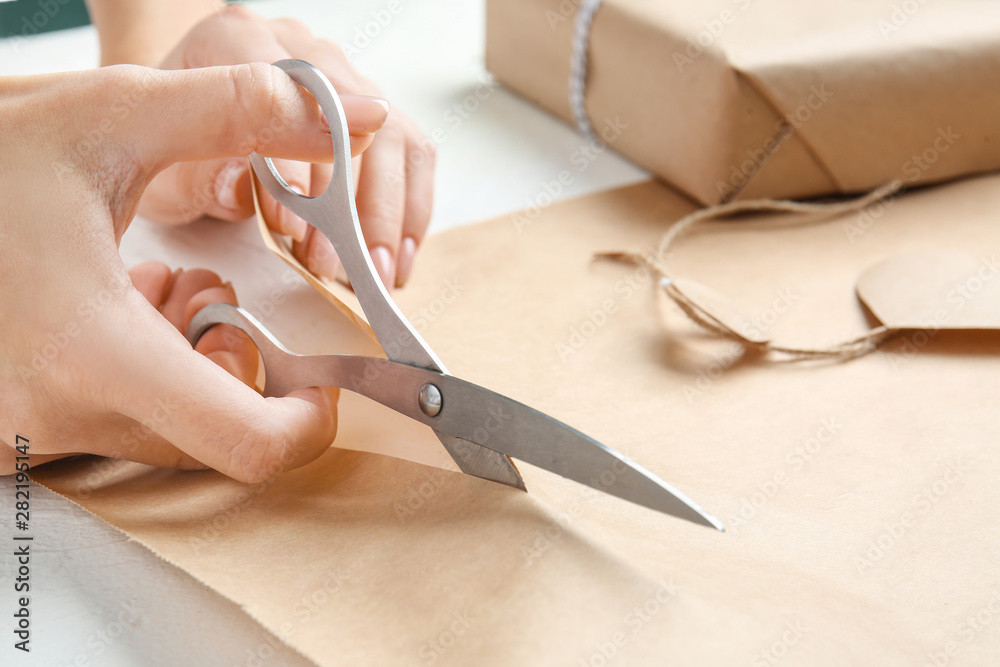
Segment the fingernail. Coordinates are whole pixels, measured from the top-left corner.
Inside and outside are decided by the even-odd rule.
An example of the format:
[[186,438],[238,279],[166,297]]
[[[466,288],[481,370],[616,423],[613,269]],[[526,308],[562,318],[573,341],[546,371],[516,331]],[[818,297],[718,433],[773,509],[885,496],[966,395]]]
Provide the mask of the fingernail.
[[331,280],[336,280],[341,263],[335,250],[331,247],[324,248],[320,247],[317,251],[311,252],[308,261],[308,269],[315,274]]
[[394,286],[395,270],[395,266],[391,252],[387,247],[379,245],[371,249],[371,256],[376,269],[380,276],[384,285],[390,289]]
[[[286,208],[281,207],[282,221],[282,227],[285,233],[292,237],[296,241],[301,242],[305,239],[307,228],[307,223],[299,217]],[[304,191],[299,185],[289,184],[289,189],[300,195],[304,195]]]
[[237,193],[237,182],[247,174],[246,164],[241,161],[228,163],[218,172],[214,186],[216,201],[223,207],[230,210],[240,210],[240,205]]
[[345,95],[341,99],[346,114],[349,120],[349,133],[354,136],[362,136],[375,133],[383,127],[388,116],[390,106],[388,100],[378,97],[359,95]]
[[404,286],[408,280],[413,267],[417,248],[415,240],[408,236],[403,238],[400,248],[397,262],[396,285],[398,287]]
[[233,286],[231,282],[227,281],[221,286],[227,293],[230,299],[225,302],[234,305],[238,305],[237,297]]

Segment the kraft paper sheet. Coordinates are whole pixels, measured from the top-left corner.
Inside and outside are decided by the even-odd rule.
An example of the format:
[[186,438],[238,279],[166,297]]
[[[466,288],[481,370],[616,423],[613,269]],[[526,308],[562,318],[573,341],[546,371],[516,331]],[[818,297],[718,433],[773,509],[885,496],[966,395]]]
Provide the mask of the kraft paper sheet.
[[[891,0],[842,1],[838,0],[686,0],[682,1],[604,0],[594,18],[590,34],[585,106],[597,137],[705,205],[733,198],[793,198],[866,191],[898,178],[909,184],[930,183],[1000,167],[1000,149],[995,122],[1000,110],[995,80],[1000,54],[1000,5],[990,0],[943,3]],[[488,0],[487,5],[487,66],[504,84],[571,123],[569,96],[570,63],[578,0]]]
[[[318,665],[848,665],[992,665],[1000,651],[1000,452],[999,447],[1000,341],[994,331],[906,334],[851,362],[771,363],[695,328],[659,291],[646,268],[592,259],[605,249],[654,247],[668,222],[690,213],[692,205],[667,187],[649,183],[551,206],[527,228],[503,218],[429,238],[409,288],[396,292],[405,312],[425,312],[422,332],[453,372],[542,409],[621,451],[671,482],[727,522],[724,534],[648,511],[521,463],[529,494],[445,470],[373,454],[333,448],[313,464],[252,488],[210,472],[181,472],[118,462],[90,485],[86,459],[40,467],[37,477],[233,601]],[[768,335],[813,343],[861,334],[872,325],[853,292],[858,276],[887,258],[943,247],[987,259],[1000,248],[1000,177],[988,177],[906,194],[892,200],[858,237],[845,232],[857,216],[832,225],[758,230],[729,224],[683,240],[677,270],[731,297]],[[344,405],[338,446],[378,436],[408,442],[407,424],[356,421]]]

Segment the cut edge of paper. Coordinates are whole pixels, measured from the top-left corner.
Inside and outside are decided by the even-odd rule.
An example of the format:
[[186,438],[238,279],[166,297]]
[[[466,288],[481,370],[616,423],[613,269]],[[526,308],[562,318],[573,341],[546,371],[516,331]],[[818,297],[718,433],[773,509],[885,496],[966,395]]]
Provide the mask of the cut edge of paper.
[[284,261],[340,312],[367,335],[374,342],[378,342],[374,332],[365,317],[359,302],[351,290],[335,282],[317,276],[302,265],[292,252],[288,238],[272,231],[268,225],[260,204],[260,192],[256,176],[251,179],[256,221],[265,246]]

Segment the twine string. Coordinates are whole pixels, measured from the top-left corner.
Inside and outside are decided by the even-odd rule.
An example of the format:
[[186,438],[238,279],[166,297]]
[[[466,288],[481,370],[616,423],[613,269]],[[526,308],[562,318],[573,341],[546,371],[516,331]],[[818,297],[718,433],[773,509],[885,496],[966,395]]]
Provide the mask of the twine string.
[[575,122],[580,132],[585,136],[592,139],[595,135],[585,107],[585,97],[591,27],[596,13],[603,0],[582,0],[575,16],[570,66],[569,89],[569,101]]
[[814,348],[790,346],[772,342],[752,340],[735,329],[731,325],[715,316],[694,297],[683,291],[669,265],[670,252],[678,240],[690,234],[700,223],[723,220],[740,214],[753,213],[804,213],[804,218],[791,223],[795,225],[814,224],[823,219],[859,211],[898,192],[902,186],[901,181],[894,181],[855,199],[832,203],[820,203],[767,199],[731,202],[708,207],[691,213],[677,222],[663,235],[657,248],[653,253],[617,252],[599,253],[598,257],[623,261],[644,266],[659,277],[659,284],[665,293],[691,320],[712,333],[763,353],[772,352],[802,359],[828,359],[845,360],[862,356],[876,349],[882,342],[899,333],[899,329],[880,325],[859,336],[828,346]]

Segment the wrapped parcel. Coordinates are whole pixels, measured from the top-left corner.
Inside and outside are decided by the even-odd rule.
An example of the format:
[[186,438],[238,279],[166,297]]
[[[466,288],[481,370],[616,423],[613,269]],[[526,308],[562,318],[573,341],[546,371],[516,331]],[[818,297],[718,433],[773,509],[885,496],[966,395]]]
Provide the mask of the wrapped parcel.
[[[501,82],[555,114],[574,123],[571,77],[577,81],[580,103],[596,137],[703,204],[757,197],[796,198],[865,191],[896,180],[906,185],[932,183],[1000,167],[1000,89],[1000,3],[983,0],[936,4],[919,0],[874,0],[865,2],[768,0],[610,0],[578,3],[571,0],[487,0],[487,66]],[[579,20],[588,7],[595,10],[590,21]]]

